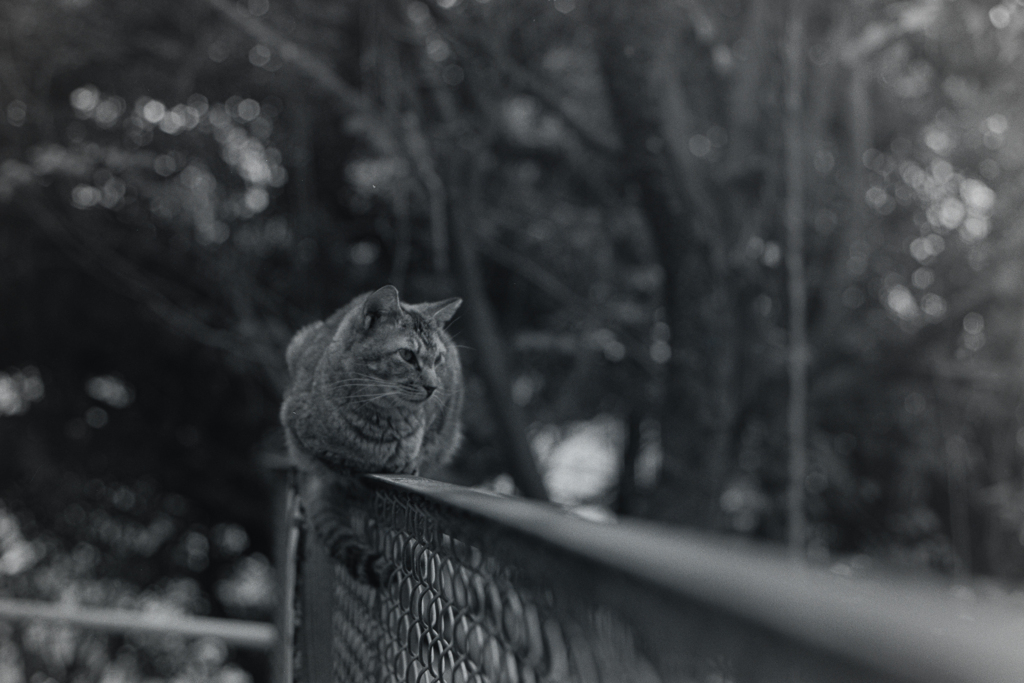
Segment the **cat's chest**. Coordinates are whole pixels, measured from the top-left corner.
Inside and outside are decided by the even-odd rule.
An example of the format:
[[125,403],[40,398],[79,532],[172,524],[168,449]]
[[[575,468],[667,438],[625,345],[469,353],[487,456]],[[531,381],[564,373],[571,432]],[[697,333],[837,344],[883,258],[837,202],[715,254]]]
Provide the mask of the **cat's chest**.
[[417,471],[421,460],[421,451],[426,431],[425,425],[422,421],[410,419],[408,415],[403,419],[394,417],[386,422],[379,441],[372,441],[365,444],[378,454],[375,459],[379,462],[384,471],[398,473],[412,473]]
[[421,426],[412,433],[400,439],[396,451],[397,459],[402,471],[412,472],[418,469],[421,449],[425,432],[424,426]]

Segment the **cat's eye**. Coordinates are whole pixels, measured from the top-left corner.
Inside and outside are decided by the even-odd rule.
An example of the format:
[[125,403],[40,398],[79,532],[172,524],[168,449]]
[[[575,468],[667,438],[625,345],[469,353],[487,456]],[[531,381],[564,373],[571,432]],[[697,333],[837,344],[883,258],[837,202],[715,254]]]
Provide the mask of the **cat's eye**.
[[398,351],[400,357],[405,361],[411,364],[415,364],[417,359],[415,353],[409,349],[403,348]]

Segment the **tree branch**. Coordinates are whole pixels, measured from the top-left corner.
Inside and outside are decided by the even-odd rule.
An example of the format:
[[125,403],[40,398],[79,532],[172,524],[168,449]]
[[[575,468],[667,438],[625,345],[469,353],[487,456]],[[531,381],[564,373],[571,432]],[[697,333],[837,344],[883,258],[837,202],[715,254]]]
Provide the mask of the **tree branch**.
[[530,70],[517,63],[505,53],[496,47],[470,35],[468,31],[460,30],[457,36],[452,29],[444,32],[445,37],[464,55],[484,57],[500,71],[515,87],[532,96],[558,115],[569,128],[575,132],[586,146],[599,153],[606,155],[618,155],[621,150],[621,145],[614,135],[605,135],[600,131],[593,130],[581,121],[566,105],[564,95]]
[[534,260],[495,241],[477,237],[477,250],[490,259],[514,272],[559,303],[604,326],[615,329],[624,344],[628,356],[645,370],[649,376],[656,376],[661,373],[661,368],[653,362],[647,349],[624,330],[618,322],[609,318],[607,314],[589,300],[578,294]]
[[337,75],[327,63],[296,43],[282,36],[262,21],[246,13],[228,0],[206,0],[211,7],[222,14],[249,36],[277,51],[283,61],[307,76],[333,97],[343,110],[351,114],[359,115],[358,123],[374,146],[382,151],[393,153],[395,145],[393,132],[383,123],[384,118],[372,101]]
[[420,125],[419,119],[415,113],[409,111],[403,119],[405,134],[404,141],[406,151],[412,162],[416,172],[427,193],[429,222],[431,229],[432,254],[434,271],[440,273],[448,272],[448,226],[447,195],[445,185],[438,173],[425,136]]
[[286,378],[282,350],[257,340],[253,335],[236,333],[212,327],[185,308],[175,303],[125,259],[118,254],[95,243],[79,238],[65,225],[63,220],[37,201],[18,200],[18,203],[38,227],[84,270],[102,281],[122,286],[131,298],[143,304],[172,331],[203,346],[225,352],[247,363],[254,364],[262,370],[275,390],[283,390]]

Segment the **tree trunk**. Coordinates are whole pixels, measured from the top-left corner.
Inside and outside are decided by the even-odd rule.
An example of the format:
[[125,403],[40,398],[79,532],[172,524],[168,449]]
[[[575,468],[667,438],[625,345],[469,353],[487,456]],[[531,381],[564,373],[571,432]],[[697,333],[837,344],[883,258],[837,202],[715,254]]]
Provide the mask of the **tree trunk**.
[[793,0],[786,39],[785,54],[786,81],[785,106],[786,188],[785,218],[787,233],[787,275],[789,314],[789,344],[788,363],[789,391],[787,417],[789,450],[788,517],[788,540],[790,555],[802,558],[806,542],[806,521],[804,507],[804,484],[807,466],[806,436],[807,428],[807,400],[808,348],[806,324],[807,288],[804,267],[804,152],[803,144],[804,18],[803,0]]
[[699,227],[692,197],[686,191],[685,169],[673,164],[666,138],[687,134],[683,131],[665,131],[662,117],[664,86],[656,77],[655,63],[659,55],[681,37],[671,26],[679,26],[679,11],[655,0],[623,3],[612,0],[593,0],[589,6],[612,111],[623,143],[623,158],[626,176],[639,190],[639,204],[651,231],[664,272],[663,305],[671,339],[671,357],[666,365],[661,413],[662,445],[665,457],[654,510],[656,516],[682,522],[705,523],[716,508],[717,491],[709,476],[707,458],[718,429],[713,382],[715,360],[714,313],[707,304],[713,296],[712,249]]
[[501,435],[510,455],[510,472],[518,488],[526,497],[547,500],[547,493],[528,439],[526,419],[511,397],[511,380],[506,353],[491,306],[487,298],[470,224],[475,194],[472,183],[467,177],[478,172],[469,159],[456,159],[450,164],[455,182],[449,181],[449,227],[454,269],[465,304],[469,331],[476,349],[480,372],[486,386],[494,408]]
[[617,514],[632,514],[635,507],[636,488],[635,473],[637,460],[640,450],[642,437],[641,428],[642,416],[637,410],[630,410],[627,416],[627,432],[623,455],[622,469],[620,474],[618,487],[614,504],[614,509]]

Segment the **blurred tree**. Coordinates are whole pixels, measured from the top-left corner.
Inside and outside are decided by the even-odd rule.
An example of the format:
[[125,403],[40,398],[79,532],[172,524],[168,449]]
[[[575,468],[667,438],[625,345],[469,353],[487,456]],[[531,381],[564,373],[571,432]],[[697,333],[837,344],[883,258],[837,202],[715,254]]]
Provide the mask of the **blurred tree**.
[[[372,287],[393,281],[410,301],[462,294],[467,315],[454,323],[469,368],[466,453],[451,476],[475,484],[509,471],[521,493],[540,497],[551,484],[534,461],[545,427],[611,415],[623,424],[621,475],[593,498],[632,513],[781,540],[787,534],[787,487],[807,521],[805,550],[815,558],[864,551],[910,563],[1019,578],[1024,571],[1021,376],[1021,179],[1024,157],[1019,74],[1024,12],[1012,2],[804,3],[805,47],[786,41],[785,18],[768,0],[615,3],[604,0],[455,0],[356,2],[186,0],[178,3],[12,0],[0,6],[0,158],[0,308],[12,325],[0,327],[0,442],[7,456],[1,498],[34,511],[44,528],[58,517],[44,491],[64,480],[69,502],[94,478],[182,494],[200,510],[194,523],[241,522],[265,553],[265,492],[254,456],[274,422],[289,332]],[[96,377],[113,377],[135,391],[131,405],[115,409],[86,391]],[[807,361],[807,400],[792,392],[786,359]],[[807,473],[786,467],[796,443],[787,434],[806,434]],[[804,280],[806,318],[787,280]],[[802,411],[807,425],[787,432],[787,416]],[[805,317],[808,351],[803,355],[796,322]],[[46,387],[43,400],[31,399],[34,376]]]

